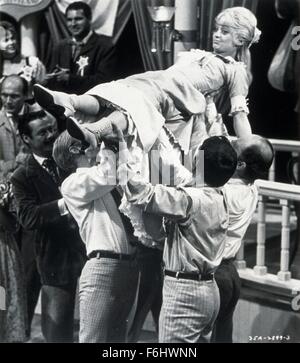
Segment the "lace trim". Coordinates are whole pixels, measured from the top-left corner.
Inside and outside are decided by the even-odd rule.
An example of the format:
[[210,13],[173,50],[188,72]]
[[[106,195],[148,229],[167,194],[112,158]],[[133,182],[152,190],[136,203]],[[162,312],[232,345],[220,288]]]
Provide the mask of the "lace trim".
[[142,213],[143,213],[142,209],[135,206],[128,202],[124,196],[122,199],[121,205],[119,206],[119,210],[126,216],[129,218],[133,226],[134,230],[134,236],[136,236],[142,244],[148,247],[161,249],[162,247],[161,243],[154,241],[151,237],[145,230],[144,221],[143,223]]
[[231,110],[229,116],[233,116],[236,113],[241,112],[245,112],[248,116],[249,112],[249,109],[247,105],[247,101],[245,97],[243,96],[235,96],[231,98]]

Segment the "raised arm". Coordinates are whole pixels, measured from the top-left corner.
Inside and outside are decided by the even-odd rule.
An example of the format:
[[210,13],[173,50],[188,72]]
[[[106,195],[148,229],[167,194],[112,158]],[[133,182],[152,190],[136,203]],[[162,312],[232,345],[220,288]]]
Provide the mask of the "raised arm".
[[250,76],[247,72],[246,66],[240,62],[230,65],[227,69],[228,82],[231,104],[231,109],[230,114],[233,118],[233,124],[235,133],[237,137],[246,137],[252,135],[252,130],[249,121],[248,116],[249,110],[247,104],[247,98],[250,81]]
[[251,136],[252,132],[252,131],[249,120],[246,113],[244,112],[238,112],[233,115],[233,125],[236,136],[240,138],[241,137],[246,137]]
[[125,194],[128,201],[139,207],[146,212],[177,221],[183,220],[189,217],[192,204],[192,200],[184,190],[158,185],[154,186],[144,181],[136,175],[127,184],[124,188]]
[[[154,186],[143,178],[140,173],[141,165],[136,164],[135,160],[129,152],[121,129],[117,127],[113,128],[119,140],[119,149],[123,152],[123,157],[119,159],[118,171],[118,175],[126,175],[128,182],[122,186],[128,201],[136,206],[149,213],[175,220],[179,220],[186,219],[189,215],[190,210],[192,205],[192,201],[188,194],[183,190],[161,185]],[[138,157],[139,162],[142,160]]]
[[100,198],[111,191],[117,185],[116,174],[116,159],[115,154],[111,151],[106,149],[101,152],[101,164],[88,168],[79,169],[76,173],[70,175],[63,183],[61,188],[62,194],[67,204],[75,204],[79,207],[83,206],[95,200]]

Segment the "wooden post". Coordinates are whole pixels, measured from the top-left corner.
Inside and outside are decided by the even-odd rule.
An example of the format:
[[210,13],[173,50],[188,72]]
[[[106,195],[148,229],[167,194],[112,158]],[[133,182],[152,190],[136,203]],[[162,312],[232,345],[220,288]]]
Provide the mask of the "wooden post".
[[286,200],[280,200],[280,204],[282,205],[282,218],[281,241],[281,253],[280,266],[280,270],[277,275],[279,280],[283,281],[287,281],[291,279],[291,273],[289,270],[289,259],[290,251],[289,253],[290,243],[290,209],[289,202]]
[[261,276],[266,274],[267,272],[267,268],[265,265],[265,251],[266,229],[266,224],[265,220],[266,218],[265,203],[266,199],[262,196],[259,196],[258,209],[258,214],[257,237],[257,246],[256,265],[253,270],[256,275],[260,275]]
[[269,170],[268,180],[271,181],[275,181],[275,161],[276,153],[274,150],[274,157],[273,162]]
[[37,56],[37,51],[36,47],[37,41],[37,14],[32,14],[25,17],[21,20],[20,32],[21,34],[20,38],[21,40],[21,54],[26,57],[31,56]]
[[197,48],[197,41],[198,19],[198,0],[175,0],[175,13],[174,28],[181,34],[182,38],[174,42],[174,62],[177,60],[178,52],[187,51],[193,48]]

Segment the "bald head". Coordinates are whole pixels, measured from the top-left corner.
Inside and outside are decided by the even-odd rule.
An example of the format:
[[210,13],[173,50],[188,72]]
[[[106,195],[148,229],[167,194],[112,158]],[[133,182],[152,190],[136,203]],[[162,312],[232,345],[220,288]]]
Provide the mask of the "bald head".
[[26,80],[18,75],[14,74],[8,76],[6,76],[1,83],[1,92],[3,88],[3,87],[7,87],[8,85],[19,89],[25,96],[27,93],[28,89],[28,85]]
[[17,75],[12,75],[5,77],[1,84],[1,98],[3,109],[8,113],[16,115],[19,113],[23,106],[27,95],[28,90],[28,86],[26,80]]
[[[242,178],[246,179],[252,182],[257,179],[265,179],[268,175],[269,168],[271,167],[274,157],[274,152],[273,148],[271,144],[267,139],[262,137],[258,135],[251,135],[250,137],[242,138],[233,141],[232,144],[234,148],[237,153],[239,163],[238,168],[238,175]],[[243,163],[243,167],[239,166]]]

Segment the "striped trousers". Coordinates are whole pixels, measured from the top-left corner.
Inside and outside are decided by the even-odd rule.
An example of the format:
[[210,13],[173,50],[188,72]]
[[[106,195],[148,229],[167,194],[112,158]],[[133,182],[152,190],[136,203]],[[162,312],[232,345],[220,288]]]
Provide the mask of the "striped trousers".
[[83,343],[126,342],[127,320],[135,299],[138,281],[138,270],[136,261],[130,261],[118,260],[107,258],[93,258],[88,260],[84,267],[80,279],[79,292],[80,325],[79,342]]
[[198,281],[182,279],[178,279],[168,276],[164,276],[163,299],[159,322],[159,343],[197,343],[202,336],[207,334],[212,330],[214,322],[218,314],[220,301],[218,288],[215,280],[205,281]]

